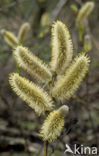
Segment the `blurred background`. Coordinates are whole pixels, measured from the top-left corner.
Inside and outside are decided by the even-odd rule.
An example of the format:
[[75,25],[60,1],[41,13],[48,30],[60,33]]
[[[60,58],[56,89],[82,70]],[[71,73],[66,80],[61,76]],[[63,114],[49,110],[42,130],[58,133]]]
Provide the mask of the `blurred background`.
[[[78,11],[81,7],[87,0],[13,0],[0,0],[0,31],[3,29],[10,31],[17,35],[21,25],[25,22],[30,22],[31,27],[24,42],[24,45],[29,48],[32,52],[48,64],[51,56],[51,25],[56,19],[60,20],[67,25],[70,31],[72,37],[74,48],[74,56],[84,50],[84,46],[86,35],[89,36],[91,49],[87,52],[91,59],[91,63],[89,71],[86,77],[80,86],[79,90],[77,91],[75,96],[65,103],[70,107],[70,112],[66,118],[66,124],[61,135],[56,142],[49,145],[49,156],[64,156],[65,146],[66,142],[71,145],[71,147],[75,144],[79,145],[84,144],[82,145],[93,147],[91,146],[99,147],[99,99],[98,101],[99,93],[99,0],[90,0],[95,3],[95,7],[88,19],[85,25],[85,31],[80,31],[75,23]],[[44,117],[38,117],[31,108],[29,108],[27,104],[17,97],[17,95],[12,91],[10,86],[8,80],[9,73],[17,71],[16,63],[12,55],[12,49],[4,40],[2,34],[0,34],[0,156],[42,156],[43,147],[43,143],[41,139],[38,135],[42,122],[43,124]],[[31,80],[32,80],[30,76],[24,72],[22,72],[23,75]],[[79,39],[81,34],[83,39]]]

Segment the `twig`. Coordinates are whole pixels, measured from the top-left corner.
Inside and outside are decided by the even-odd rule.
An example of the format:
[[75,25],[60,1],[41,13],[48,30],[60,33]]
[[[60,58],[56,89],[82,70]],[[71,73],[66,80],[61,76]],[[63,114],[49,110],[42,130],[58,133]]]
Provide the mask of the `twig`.
[[82,5],[82,1],[80,0],[74,0],[80,5]]
[[25,20],[27,20],[30,16],[35,6],[36,2],[36,0],[33,0],[31,4],[30,5],[29,9],[26,14],[25,16]]
[[57,5],[55,9],[53,11],[50,19],[50,23],[51,23],[55,20],[56,20],[60,13],[62,9],[67,2],[69,0],[60,0]]
[[43,156],[47,156],[48,145],[48,141],[44,141],[44,152]]

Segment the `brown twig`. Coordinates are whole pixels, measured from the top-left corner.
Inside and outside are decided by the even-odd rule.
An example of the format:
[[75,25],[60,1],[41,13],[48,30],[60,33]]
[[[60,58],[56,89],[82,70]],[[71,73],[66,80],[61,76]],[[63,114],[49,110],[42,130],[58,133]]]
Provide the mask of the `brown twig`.
[[47,156],[48,146],[48,141],[44,141],[44,152],[43,156]]

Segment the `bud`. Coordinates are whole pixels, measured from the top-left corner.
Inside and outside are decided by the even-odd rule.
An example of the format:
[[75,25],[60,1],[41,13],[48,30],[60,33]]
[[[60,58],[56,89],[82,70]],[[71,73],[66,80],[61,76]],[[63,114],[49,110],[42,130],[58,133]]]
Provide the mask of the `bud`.
[[48,26],[49,24],[49,22],[50,14],[46,12],[46,13],[43,14],[41,18],[41,24],[44,28],[44,26]]
[[1,31],[1,32],[4,38],[8,45],[9,45],[14,48],[15,47],[18,45],[18,40],[14,34],[8,31],[4,30]]
[[26,23],[22,24],[22,25],[19,31],[18,35],[18,39],[21,44],[22,40],[23,42],[30,28],[30,24],[29,23]]
[[94,6],[94,2],[86,2],[81,8],[78,13],[76,21],[78,22],[76,23],[81,23],[82,22],[90,15],[93,10],[95,5]]
[[89,35],[86,35],[84,38],[84,51],[88,52],[91,51],[92,47],[91,39]]

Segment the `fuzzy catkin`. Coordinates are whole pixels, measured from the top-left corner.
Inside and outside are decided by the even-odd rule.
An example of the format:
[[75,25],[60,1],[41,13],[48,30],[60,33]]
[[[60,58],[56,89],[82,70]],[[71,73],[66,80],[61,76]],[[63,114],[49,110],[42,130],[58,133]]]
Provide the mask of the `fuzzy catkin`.
[[9,45],[14,48],[18,45],[19,42],[18,41],[17,37],[12,33],[10,31],[2,30],[2,34],[5,40],[8,44]]
[[24,101],[33,109],[34,109],[37,114],[39,115],[45,112],[46,111],[50,111],[52,109],[53,105],[53,103],[51,97],[41,88],[37,86],[37,85],[23,77],[19,76],[20,75],[16,73],[12,73],[11,75],[10,73],[9,82],[14,92]]
[[72,64],[70,66],[66,71],[64,75],[59,78],[55,84],[52,90],[52,96],[56,98],[62,102],[64,102],[64,100],[68,100],[71,96],[72,97],[75,92],[79,86],[81,82],[85,76],[86,72],[88,71],[89,63],[90,62],[88,57],[84,54],[81,54],[78,58],[78,55],[74,60]]
[[44,122],[41,129],[41,133],[40,131],[42,137],[43,137],[44,140],[49,140],[47,141],[51,142],[57,139],[57,137],[59,137],[61,133],[64,126],[64,118],[67,114],[69,109],[67,105],[66,107],[65,105],[61,107],[57,110],[54,110],[54,111],[50,113]]
[[26,48],[21,46],[18,46],[14,51],[13,53],[16,61],[18,65],[26,71],[37,80],[41,83],[47,82],[46,81],[51,79],[52,75],[47,65],[44,63],[37,57],[31,52]]
[[73,51],[73,46],[70,34],[68,29],[61,21],[57,21],[53,23],[52,28],[52,42],[51,40],[52,44],[52,56],[50,64],[52,71],[56,72],[58,74],[62,74],[65,70],[67,66],[68,66],[72,59]]
[[77,17],[76,22],[79,23],[83,22],[90,14],[93,10],[94,8],[94,2],[86,2],[81,8],[78,13]]
[[20,29],[18,34],[18,38],[19,42],[23,42],[30,28],[30,24],[29,23],[26,23],[22,24],[22,25]]

